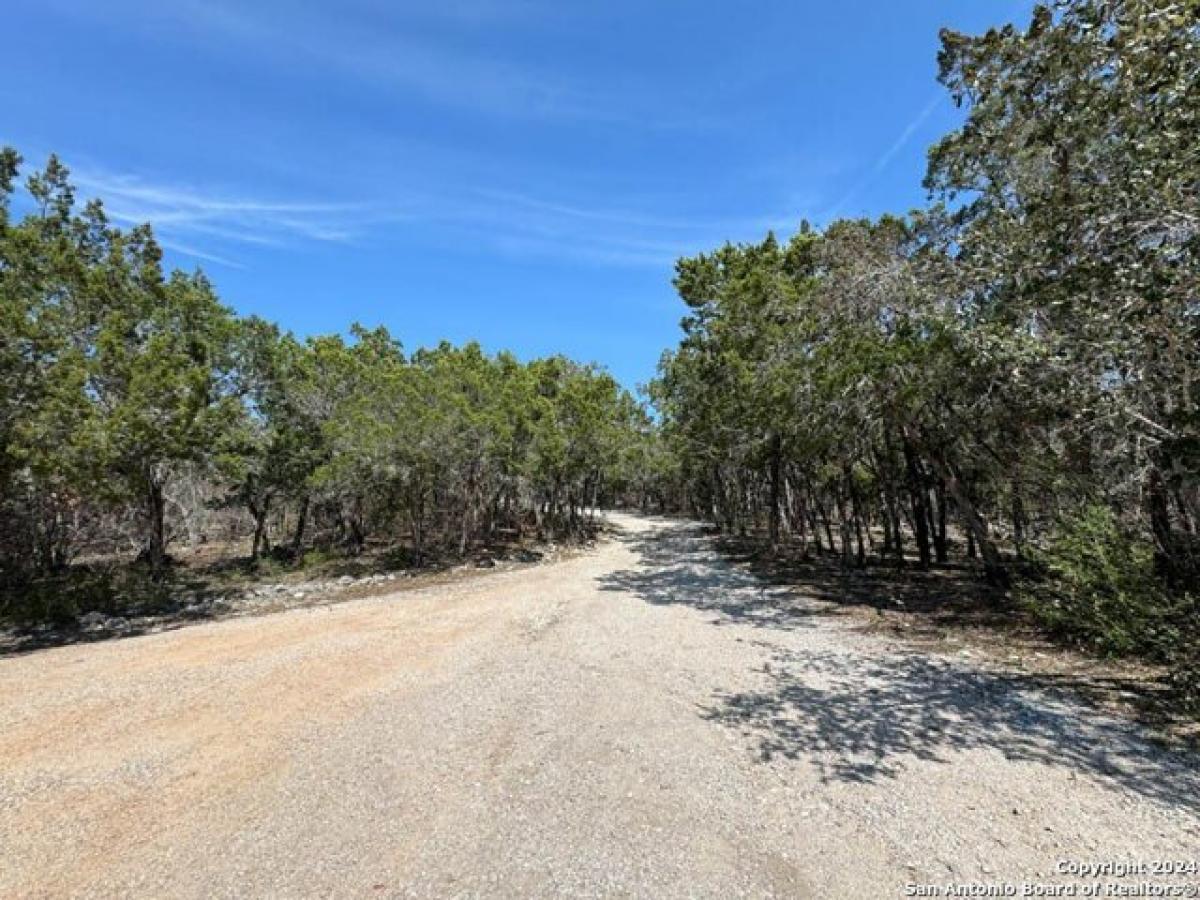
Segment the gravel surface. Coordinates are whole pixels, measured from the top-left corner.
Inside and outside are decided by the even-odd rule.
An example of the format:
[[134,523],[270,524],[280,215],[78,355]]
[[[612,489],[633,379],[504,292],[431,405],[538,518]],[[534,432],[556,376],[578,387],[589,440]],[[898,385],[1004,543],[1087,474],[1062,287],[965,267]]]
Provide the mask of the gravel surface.
[[1053,881],[1058,861],[1196,859],[1200,854],[1200,769],[1196,758],[1162,750],[1137,728],[1025,679],[863,634],[822,606],[756,579],[719,559],[694,525],[613,514],[622,534],[588,554],[541,567],[486,574],[458,583],[0,660],[0,896],[291,897],[589,896],[874,898],[904,896],[906,883]]

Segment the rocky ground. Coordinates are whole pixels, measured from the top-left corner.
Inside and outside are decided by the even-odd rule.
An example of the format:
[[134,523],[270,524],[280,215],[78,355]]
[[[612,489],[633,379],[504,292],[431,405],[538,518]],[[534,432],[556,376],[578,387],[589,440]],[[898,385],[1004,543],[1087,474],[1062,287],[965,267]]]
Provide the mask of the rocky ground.
[[[699,528],[683,523],[614,515],[622,533],[590,552],[549,564],[499,570],[384,594],[226,619],[142,636],[58,648],[0,660],[0,895],[23,897],[565,896],[865,898],[915,896],[925,886],[1071,883],[1062,869],[1113,862],[1195,861],[1200,852],[1200,763],[1190,752],[1162,747],[1140,725],[1085,704],[1076,693],[1028,674],[868,632],[829,603],[765,581],[719,557]],[[1144,881],[1194,886],[1197,876],[1105,875],[1087,880],[1131,888]]]
[[[277,612],[285,609],[336,602],[454,580],[484,569],[508,570],[537,563],[555,562],[571,551],[549,542],[538,549],[527,547],[497,558],[486,551],[472,561],[432,571],[417,569],[384,570],[325,577],[293,575],[282,581],[267,580],[179,590],[170,603],[135,607],[114,615],[92,610],[77,616],[74,621],[24,626],[0,624],[0,657],[79,642],[89,642],[161,632],[204,620]],[[590,539],[582,548],[589,549],[595,545]]]

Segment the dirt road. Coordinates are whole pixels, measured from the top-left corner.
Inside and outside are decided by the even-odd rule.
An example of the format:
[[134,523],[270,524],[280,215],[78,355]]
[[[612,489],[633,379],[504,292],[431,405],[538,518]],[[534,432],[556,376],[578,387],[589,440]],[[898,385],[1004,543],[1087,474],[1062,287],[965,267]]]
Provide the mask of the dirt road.
[[968,660],[922,655],[856,631],[815,603],[763,584],[718,559],[695,527],[615,515],[624,533],[584,556],[536,568],[489,574],[458,584],[0,660],[0,896],[290,897],[366,896],[900,897],[906,883],[1051,881],[1059,861],[1196,859],[1200,854],[1200,768],[1196,759],[1157,751],[1137,729],[1014,676],[979,670]]

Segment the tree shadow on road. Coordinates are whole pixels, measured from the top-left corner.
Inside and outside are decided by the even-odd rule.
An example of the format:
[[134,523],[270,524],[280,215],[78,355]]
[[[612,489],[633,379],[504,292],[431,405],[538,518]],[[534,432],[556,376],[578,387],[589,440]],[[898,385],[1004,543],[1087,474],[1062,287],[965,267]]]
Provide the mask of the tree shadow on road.
[[[1088,775],[1175,809],[1200,814],[1200,754],[1153,744],[1137,723],[1089,707],[1085,701],[1100,690],[1095,676],[1073,674],[1033,674],[990,671],[955,660],[911,652],[879,654],[814,649],[800,652],[763,640],[772,657],[758,673],[763,683],[757,690],[719,692],[699,711],[704,719],[738,731],[752,742],[759,760],[803,760],[816,767],[827,781],[875,782],[897,776],[912,761],[948,762],[955,753],[982,749],[1000,753],[1009,760],[1036,763]],[[601,577],[601,589],[632,593],[652,605],[685,605],[716,614],[713,625],[739,624],[785,630],[815,626],[819,618],[839,614],[837,605],[800,596],[786,587],[770,584],[716,556],[711,542],[698,528],[677,526],[653,534],[623,536],[639,555],[642,566]]]
[[717,614],[712,623],[717,625],[736,624],[783,629],[801,627],[811,616],[831,614],[831,609],[798,602],[793,590],[788,586],[768,583],[752,573],[730,563],[715,554],[711,542],[698,527],[674,525],[668,529],[651,533],[617,535],[638,554],[641,567],[611,573],[598,579],[602,590],[632,594],[653,605],[684,605]]
[[997,751],[1008,760],[1037,763],[1095,776],[1167,806],[1200,813],[1200,758],[1191,752],[1162,748],[1150,742],[1135,723],[1095,712],[1080,704],[1076,692],[1047,678],[976,670],[949,660],[915,654],[876,656],[825,652],[779,653],[760,670],[765,682],[759,690],[720,693],[700,712],[705,719],[736,729],[754,742],[759,759],[804,759],[816,766],[825,780],[872,782],[896,776],[911,761],[949,762],[953,753],[978,749]]

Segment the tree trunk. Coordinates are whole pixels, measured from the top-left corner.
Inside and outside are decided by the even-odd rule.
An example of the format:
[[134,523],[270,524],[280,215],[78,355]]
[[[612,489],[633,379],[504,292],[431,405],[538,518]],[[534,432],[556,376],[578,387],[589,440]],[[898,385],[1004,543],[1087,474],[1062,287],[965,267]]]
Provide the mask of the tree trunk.
[[[821,526],[823,526],[827,545],[829,552],[833,553],[836,549],[829,517],[825,505],[818,500],[816,503],[816,509],[819,516]],[[818,551],[820,551],[820,543],[818,537]],[[816,524],[813,529],[816,530]]]
[[349,531],[350,549],[352,555],[358,555],[364,550],[366,538],[366,526],[364,521],[361,497],[355,497],[349,513],[346,519],[347,526]]
[[903,567],[905,562],[904,553],[903,525],[900,510],[900,501],[894,492],[889,492],[887,500],[887,515],[890,521],[892,536],[894,542],[893,549],[895,560],[898,567]]
[[905,440],[903,444],[903,453],[905,462],[912,513],[912,522],[921,568],[928,569],[932,561],[929,532],[929,521],[927,507],[927,494],[913,448],[909,441]]
[[844,476],[847,490],[849,510],[851,515],[851,522],[856,542],[856,566],[861,567],[865,566],[866,560],[862,522],[863,517],[862,506],[857,488],[855,484],[851,467],[847,464],[844,468]]
[[291,545],[293,553],[299,555],[305,533],[310,502],[309,497],[306,495],[302,498],[295,531],[293,535]]
[[769,524],[768,533],[770,549],[772,553],[776,552],[779,543],[780,531],[780,515],[782,468],[782,442],[779,435],[774,435],[771,440],[770,483],[769,500]]
[[410,489],[408,505],[410,525],[413,540],[414,564],[418,568],[422,566],[424,553],[424,497],[421,488]]
[[[265,504],[261,507],[254,503],[248,504],[249,510],[255,523],[255,529],[253,534],[252,543],[251,562],[256,561],[260,553],[260,546],[265,543],[266,521],[266,511]],[[265,551],[265,547],[261,548]]]
[[146,557],[155,580],[160,579],[165,571],[166,558],[165,505],[162,482],[152,474],[148,479],[147,510],[149,521],[149,531],[146,550]]
[[939,479],[935,494],[936,504],[936,517],[933,534],[935,556],[937,564],[946,564],[948,560],[947,515],[947,502],[945,486]]
[[793,519],[792,531],[796,533],[800,547],[801,557],[806,560],[809,556],[808,535],[808,515],[806,498],[803,490],[789,483],[789,490],[792,500],[791,504]]
[[948,491],[964,521],[965,526],[973,537],[983,559],[986,576],[993,584],[1007,584],[1008,577],[995,544],[991,541],[986,520],[979,512],[963,487],[956,467],[942,458],[935,456],[934,463],[945,483]]
[[843,567],[847,568],[851,566],[852,551],[851,546],[851,537],[852,531],[848,509],[848,502],[839,488],[835,496],[835,505],[838,517],[841,563]]
[[1019,479],[1013,478],[1011,482],[1011,511],[1013,542],[1016,555],[1019,559],[1023,556],[1025,537],[1025,516],[1021,484]]
[[1151,528],[1156,550],[1156,556],[1159,568],[1169,584],[1174,584],[1176,579],[1175,541],[1172,534],[1168,491],[1159,464],[1152,463],[1147,475],[1146,499]]

